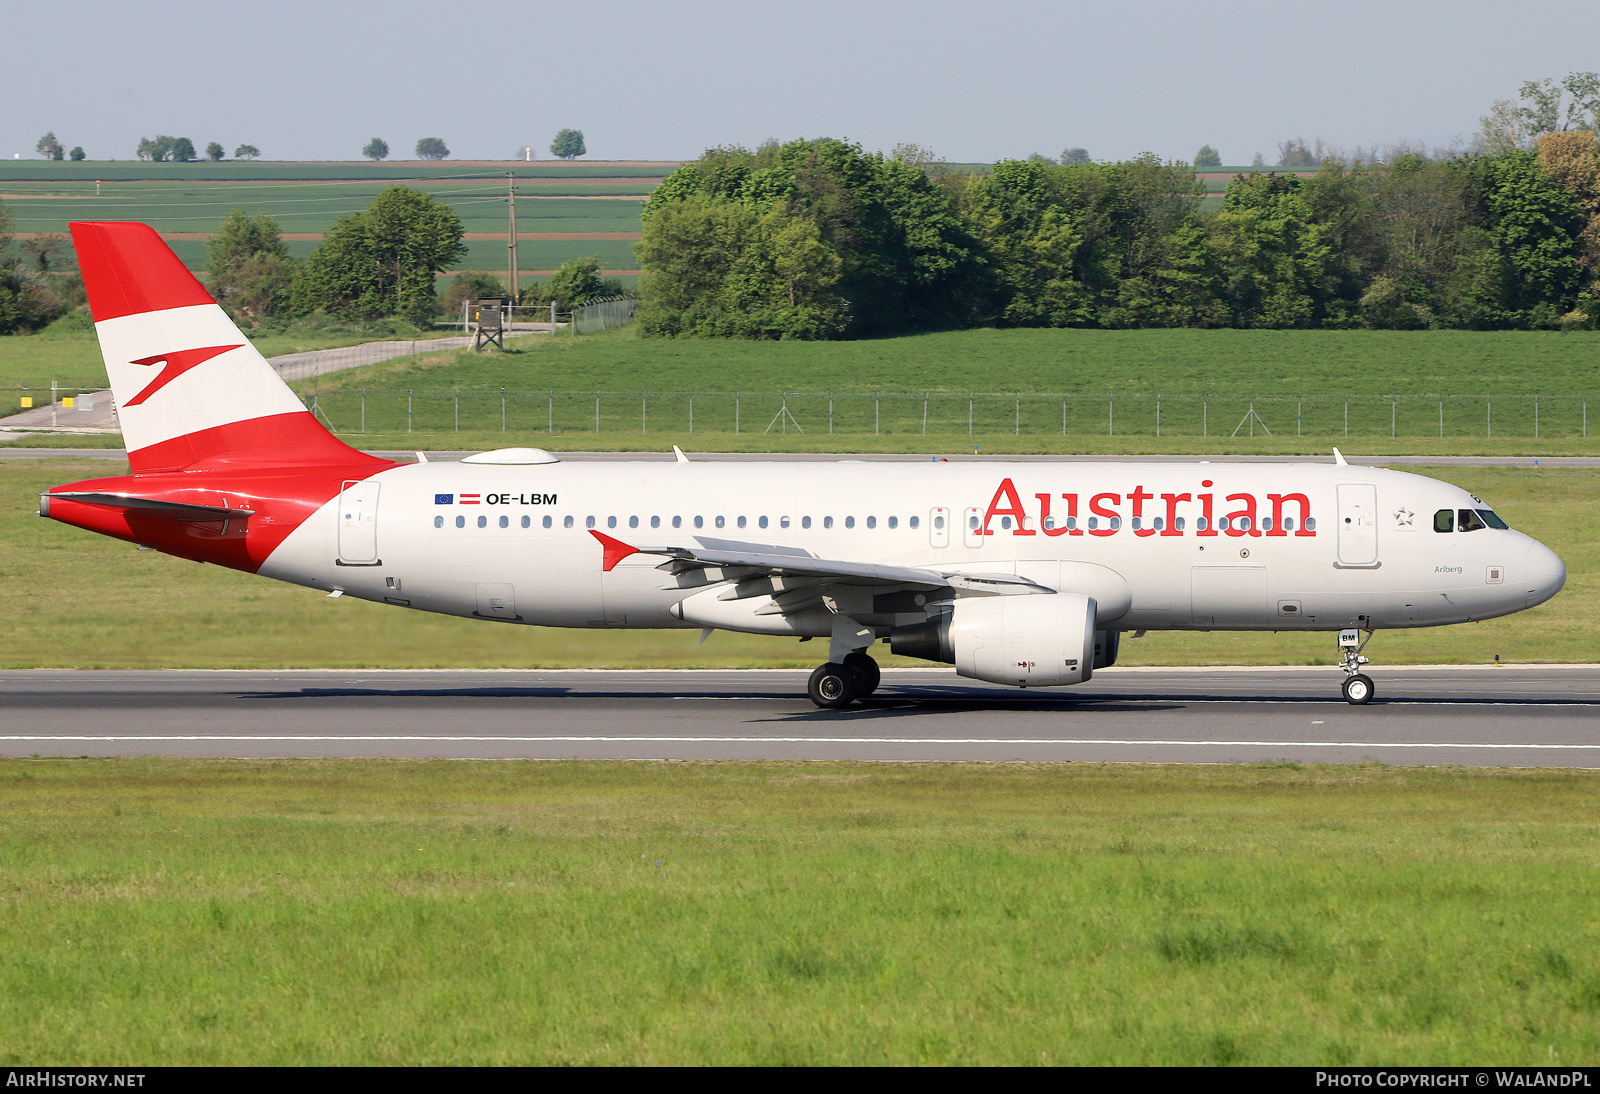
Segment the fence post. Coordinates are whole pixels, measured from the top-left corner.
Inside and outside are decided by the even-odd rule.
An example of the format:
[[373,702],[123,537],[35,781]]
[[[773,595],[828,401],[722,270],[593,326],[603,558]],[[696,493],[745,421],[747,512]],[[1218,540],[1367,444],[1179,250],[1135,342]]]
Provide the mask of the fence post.
[[736,436],[740,431],[740,396],[737,391],[735,394],[735,413]]
[[829,434],[832,435],[834,431],[834,393],[830,391],[829,396],[828,418],[829,424]]
[[[928,404],[929,393],[925,392],[924,403],[924,409],[922,425],[922,433],[926,436],[927,430]],[[830,423],[830,431],[831,429],[831,421]]]
[[1297,438],[1302,435],[1303,417],[1303,396],[1297,395]]
[[57,402],[58,398],[57,391],[57,382],[52,379],[51,386],[52,429],[58,425],[57,412]]
[[1443,437],[1443,427],[1444,423],[1443,408],[1443,401],[1441,397],[1438,404],[1439,410],[1439,420],[1438,435],[1441,440]]
[[408,389],[408,426],[407,431],[409,435],[413,429],[413,403],[414,389]]
[[689,434],[693,435],[693,395],[691,391],[689,398]]
[[1016,401],[1014,435],[1020,436],[1020,392],[1015,393]]
[[1064,438],[1067,434],[1067,396],[1063,393],[1062,400],[1062,434]]
[[365,388],[361,388],[360,416],[361,426],[361,432],[365,435]]
[[1540,434],[1539,413],[1539,397],[1535,395],[1534,406],[1534,413],[1535,439],[1538,439]]
[[880,434],[881,410],[881,394],[875,394],[875,435]]
[[597,436],[600,431],[600,393],[595,392],[595,432]]
[[1587,403],[1585,398],[1582,404],[1582,435],[1585,439],[1587,435]]
[[1397,396],[1391,396],[1391,439],[1395,439],[1396,433],[1397,407]]
[[1160,438],[1160,419],[1161,395],[1159,392],[1157,396],[1155,419],[1156,437]]
[[506,390],[503,385],[501,388],[502,414],[502,432],[506,432],[507,428],[506,395]]
[[1108,398],[1108,437],[1114,436],[1114,395]]
[[1208,437],[1208,396],[1203,394],[1203,437]]
[[1492,438],[1492,398],[1486,398],[1486,438]]
[[973,432],[973,394],[969,391],[969,437]]
[[459,433],[459,387],[454,390],[454,431]]
[[548,433],[553,435],[553,388],[549,391],[548,414]]
[[1344,398],[1344,436],[1347,438],[1349,434],[1348,431],[1348,410],[1349,398],[1347,394]]
[[647,392],[641,391],[641,434],[647,433]]

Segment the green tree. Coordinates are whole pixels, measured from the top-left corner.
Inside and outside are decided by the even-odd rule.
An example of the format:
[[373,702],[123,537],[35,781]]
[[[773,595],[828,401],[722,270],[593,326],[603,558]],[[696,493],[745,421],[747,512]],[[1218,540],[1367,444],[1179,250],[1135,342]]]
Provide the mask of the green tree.
[[547,284],[547,292],[560,308],[572,308],[609,295],[617,295],[620,284],[614,279],[608,281],[602,274],[603,264],[597,256],[566,260],[550,278]]
[[1584,226],[1583,217],[1559,182],[1540,168],[1535,152],[1515,151],[1496,157],[1481,158],[1467,169],[1481,189],[1481,216],[1493,242],[1497,262],[1495,300],[1472,318],[1471,325],[1486,328],[1538,329],[1556,326],[1560,316],[1573,309],[1581,275],[1577,239]]
[[509,296],[503,281],[492,275],[471,271],[464,271],[450,278],[444,294],[438,299],[438,314],[459,319],[463,302],[487,298]]
[[81,146],[74,146],[69,155],[69,159],[75,162],[79,162],[85,160],[86,154]]
[[173,139],[170,156],[174,162],[191,162],[197,158],[196,150],[192,141],[188,137]]
[[1312,211],[1302,195],[1302,181],[1295,175],[1255,174],[1237,177],[1226,193],[1222,209],[1207,225],[1212,252],[1219,264],[1221,294],[1230,311],[1233,326],[1279,329],[1316,326],[1323,317],[1321,307],[1331,294],[1327,269],[1330,258],[1326,227],[1313,222]]
[[357,320],[397,315],[417,323],[431,322],[435,299],[435,276],[465,256],[462,221],[450,207],[413,188],[395,184],[382,191],[364,212],[341,217],[307,258],[294,287],[294,310],[299,315],[318,310]]
[[64,149],[51,130],[40,138],[36,145],[36,153],[49,160],[61,161],[64,157]]
[[208,240],[207,279],[214,298],[235,317],[257,327],[264,318],[287,313],[290,308],[296,265],[282,239],[278,223],[268,214],[260,213],[253,216],[235,207]]
[[256,146],[248,144],[242,144],[236,148],[233,155],[235,159],[253,160],[261,155],[260,151]]
[[1524,82],[1519,91],[1519,101],[1499,100],[1494,103],[1488,115],[1480,118],[1480,136],[1484,149],[1492,154],[1532,149],[1542,135],[1579,129],[1600,130],[1600,74],[1593,72],[1571,73],[1558,84],[1549,79]]
[[415,154],[419,159],[430,160],[441,160],[448,157],[450,153],[444,141],[436,137],[427,137],[418,141],[415,147]]
[[1064,150],[1059,161],[1062,165],[1084,165],[1092,162],[1086,149],[1079,147],[1072,147]]
[[176,139],[169,136],[159,135],[153,139],[140,138],[137,153],[139,159],[154,162],[165,162],[170,158]]
[[1207,144],[1202,146],[1195,156],[1193,162],[1194,167],[1198,169],[1216,168],[1222,165],[1220,154],[1211,146]]
[[375,136],[362,148],[362,155],[376,162],[386,159],[390,152],[387,142]]
[[220,143],[213,141],[208,144],[205,151],[205,157],[207,161],[214,162],[219,162],[224,158],[225,152],[224,148]]
[[586,148],[583,134],[581,130],[565,128],[559,131],[550,146],[551,153],[561,159],[570,160],[586,154]]

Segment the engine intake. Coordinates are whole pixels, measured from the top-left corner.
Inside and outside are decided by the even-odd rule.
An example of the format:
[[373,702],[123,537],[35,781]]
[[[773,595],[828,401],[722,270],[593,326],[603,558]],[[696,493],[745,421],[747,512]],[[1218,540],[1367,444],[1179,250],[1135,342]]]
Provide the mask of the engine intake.
[[1116,655],[1117,632],[1097,631],[1095,598],[1073,593],[958,598],[951,612],[926,623],[894,628],[889,635],[893,653],[956,664],[958,675],[1023,687],[1069,685],[1090,679],[1093,669],[1113,663]]

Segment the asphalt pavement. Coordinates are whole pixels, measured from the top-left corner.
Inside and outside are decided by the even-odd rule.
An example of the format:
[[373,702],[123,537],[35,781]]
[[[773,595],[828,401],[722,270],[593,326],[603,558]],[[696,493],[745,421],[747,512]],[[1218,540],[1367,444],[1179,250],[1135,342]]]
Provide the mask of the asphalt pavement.
[[1339,699],[1340,672],[1327,668],[1110,669],[1080,687],[1023,691],[968,681],[942,669],[886,670],[880,692],[842,711],[818,710],[804,697],[804,670],[696,671],[503,670],[499,671],[121,671],[31,670],[0,672],[0,754],[13,756],[410,757],[951,761],[1272,762],[1543,767],[1600,767],[1600,666],[1380,667],[1372,669],[1377,698],[1355,708]]

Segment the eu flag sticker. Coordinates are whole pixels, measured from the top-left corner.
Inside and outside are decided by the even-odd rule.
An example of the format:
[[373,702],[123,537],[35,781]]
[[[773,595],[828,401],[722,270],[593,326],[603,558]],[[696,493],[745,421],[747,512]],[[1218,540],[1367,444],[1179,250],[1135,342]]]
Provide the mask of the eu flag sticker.
[[449,505],[453,503],[454,495],[447,493],[435,494],[435,505]]

